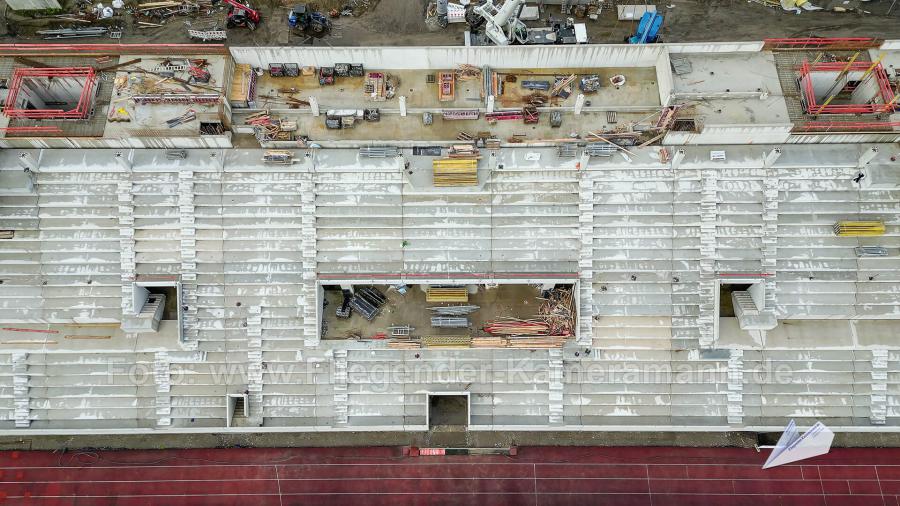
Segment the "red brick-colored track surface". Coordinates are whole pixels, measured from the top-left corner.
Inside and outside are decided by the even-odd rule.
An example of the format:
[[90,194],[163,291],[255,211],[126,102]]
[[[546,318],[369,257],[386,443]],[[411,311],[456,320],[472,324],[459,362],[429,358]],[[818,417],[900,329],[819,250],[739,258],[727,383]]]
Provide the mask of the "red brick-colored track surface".
[[487,456],[405,457],[399,448],[363,448],[297,449],[221,449],[78,452],[0,452],[0,505],[78,505],[101,506],[163,505],[170,506],[203,505],[277,506],[298,505],[399,506],[433,504],[520,505],[727,506],[887,506],[900,506],[900,449],[834,449],[831,454],[805,462],[764,471],[759,469],[767,454],[748,449],[567,447],[521,447],[515,457]]

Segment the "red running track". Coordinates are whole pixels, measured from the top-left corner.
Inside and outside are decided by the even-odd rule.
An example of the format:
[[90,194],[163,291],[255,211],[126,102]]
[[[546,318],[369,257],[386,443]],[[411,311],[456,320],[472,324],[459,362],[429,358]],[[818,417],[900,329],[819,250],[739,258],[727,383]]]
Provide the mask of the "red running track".
[[690,506],[772,506],[900,506],[900,449],[834,449],[831,454],[804,462],[764,471],[759,468],[767,455],[750,449],[718,448],[692,448],[536,447],[520,448],[517,456],[405,457],[399,448],[368,448],[288,449],[220,449],[78,452],[0,452],[0,505],[78,505],[101,506],[163,505],[170,506],[203,505],[229,506],[342,505],[357,506],[452,505],[460,504],[549,506],[553,505]]

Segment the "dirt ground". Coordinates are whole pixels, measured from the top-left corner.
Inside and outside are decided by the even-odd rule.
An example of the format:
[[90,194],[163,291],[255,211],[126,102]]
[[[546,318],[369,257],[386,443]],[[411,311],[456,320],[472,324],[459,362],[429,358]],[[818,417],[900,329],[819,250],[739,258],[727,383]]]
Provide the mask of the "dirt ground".
[[412,326],[411,336],[434,335],[458,335],[481,336],[487,335],[482,329],[485,323],[503,317],[529,319],[535,317],[541,302],[536,299],[540,294],[540,289],[530,285],[502,285],[493,289],[480,289],[477,294],[470,294],[468,305],[478,305],[480,309],[467,316],[470,322],[469,328],[432,328],[429,323],[432,313],[427,307],[462,305],[449,303],[431,303],[425,301],[425,292],[417,286],[411,285],[405,295],[399,294],[396,290],[383,286],[375,287],[389,299],[381,313],[370,323],[354,312],[350,319],[336,319],[335,310],[342,302],[343,298],[340,290],[328,290],[324,293],[328,302],[325,315],[328,329],[325,339],[344,339],[354,336],[368,338],[379,332],[389,333],[388,326],[408,325]]
[[429,422],[431,427],[442,426],[464,426],[468,424],[468,400],[466,396],[460,395],[436,395],[429,398]]
[[[886,14],[893,0],[875,0],[864,3],[854,0],[847,4],[840,0],[813,0],[818,5],[860,6],[872,14],[823,12],[808,12],[798,15],[740,0],[671,0],[655,2],[665,19],[661,37],[665,42],[683,42],[757,40],[775,37],[792,37],[812,35],[834,37],[862,36],[900,39],[900,5],[896,6],[890,16]],[[357,16],[335,19],[332,34],[319,38],[291,35],[285,23],[291,0],[259,0],[251,4],[263,14],[263,22],[254,32],[240,28],[229,30],[228,44],[246,46],[302,45],[327,46],[462,45],[465,24],[453,24],[444,30],[429,32],[424,21],[425,0],[354,0],[359,6]],[[139,29],[130,13],[105,20],[103,24],[124,26],[123,43],[188,43],[186,20],[196,26],[217,23],[224,26],[225,10],[221,7],[209,16],[196,19],[181,17],[170,18],[162,28]],[[60,22],[33,19],[14,14],[0,1],[0,8],[5,14],[5,23],[0,24],[0,39],[4,42],[38,42],[42,40],[33,33],[39,29],[64,27]],[[636,22],[623,22],[616,19],[615,8],[605,10],[598,21],[586,21],[592,43],[619,43],[635,29]],[[542,16],[559,15],[558,6],[548,6]],[[320,8],[329,8],[339,0],[320,0]],[[101,42],[105,39],[86,38],[73,40],[80,42]],[[630,0],[622,3],[641,3],[640,0]]]

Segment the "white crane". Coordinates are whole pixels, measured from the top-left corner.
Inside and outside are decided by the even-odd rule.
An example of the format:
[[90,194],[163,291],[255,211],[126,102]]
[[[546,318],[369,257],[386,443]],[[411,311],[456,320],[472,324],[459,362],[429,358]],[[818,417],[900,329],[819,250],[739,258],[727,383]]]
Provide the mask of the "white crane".
[[487,0],[481,5],[474,7],[473,11],[486,20],[484,35],[498,46],[506,46],[513,42],[524,43],[527,36],[527,26],[517,17],[526,0],[505,0],[501,7],[497,7],[492,0]]

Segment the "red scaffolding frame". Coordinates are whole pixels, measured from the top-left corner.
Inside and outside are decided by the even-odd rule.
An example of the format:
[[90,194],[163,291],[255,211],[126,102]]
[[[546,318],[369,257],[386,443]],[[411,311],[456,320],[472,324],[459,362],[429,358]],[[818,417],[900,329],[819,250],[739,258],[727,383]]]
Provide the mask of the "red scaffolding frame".
[[[9,86],[9,92],[6,105],[3,112],[8,117],[13,118],[36,119],[83,119],[91,113],[93,95],[98,77],[94,67],[54,67],[52,68],[15,68],[12,80]],[[84,85],[76,107],[70,110],[54,109],[23,109],[15,107],[23,84],[26,79],[39,79],[41,78],[51,79],[56,78],[63,79],[72,78],[84,80]]]
[[[806,111],[809,115],[832,114],[872,114],[892,112],[897,103],[886,72],[880,62],[874,64],[870,62],[830,62],[810,64],[807,60],[803,60],[800,71],[800,82],[805,101]],[[881,103],[853,104],[817,104],[813,85],[810,74],[814,72],[854,72],[852,71],[871,73],[871,78],[876,79],[877,87],[876,97],[881,98]]]
[[834,121],[811,121],[795,126],[794,131],[798,133],[824,133],[833,132],[837,133],[858,132],[889,132],[900,126],[900,122],[856,122]]
[[848,38],[837,38],[808,37],[804,38],[779,38],[765,39],[763,49],[768,50],[819,50],[823,49],[838,50],[848,50],[874,48],[880,47],[883,42],[881,39],[866,37]]

